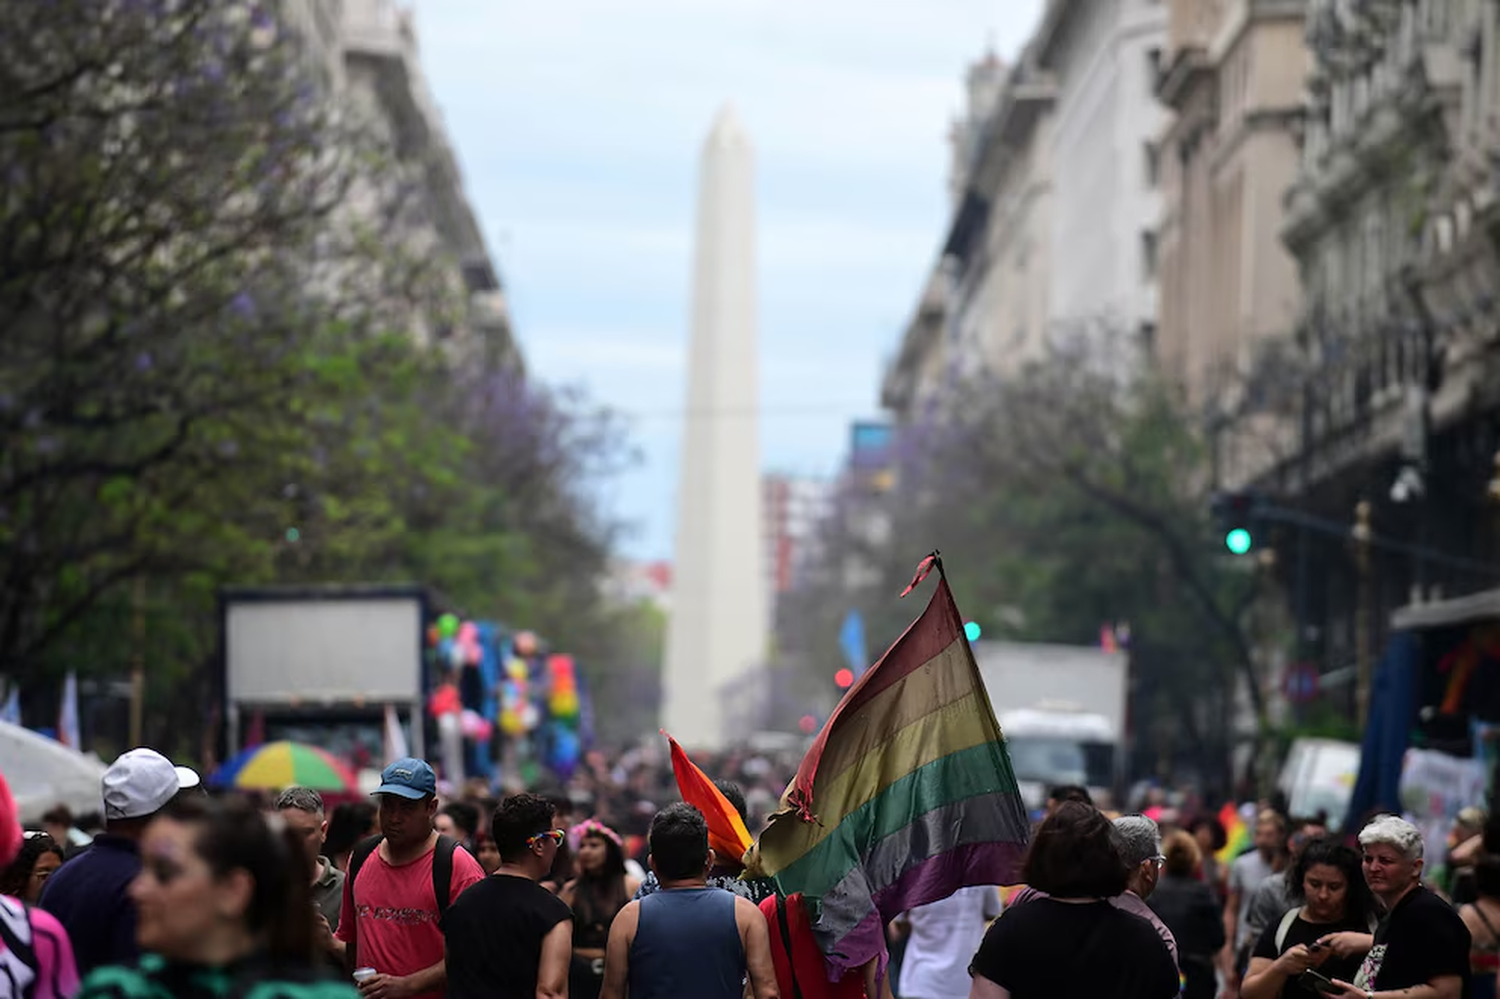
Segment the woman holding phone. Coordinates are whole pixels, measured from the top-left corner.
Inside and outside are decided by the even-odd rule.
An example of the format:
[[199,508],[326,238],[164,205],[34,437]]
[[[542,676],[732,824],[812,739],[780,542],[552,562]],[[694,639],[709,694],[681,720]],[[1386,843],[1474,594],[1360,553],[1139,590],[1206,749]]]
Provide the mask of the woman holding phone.
[[1330,934],[1345,931],[1370,934],[1378,919],[1376,902],[1363,877],[1359,853],[1327,837],[1309,841],[1288,875],[1288,888],[1295,906],[1269,925],[1255,943],[1240,993],[1242,999],[1317,999],[1324,991],[1319,987],[1332,979],[1350,980],[1359,968],[1360,956],[1339,957],[1319,940]]

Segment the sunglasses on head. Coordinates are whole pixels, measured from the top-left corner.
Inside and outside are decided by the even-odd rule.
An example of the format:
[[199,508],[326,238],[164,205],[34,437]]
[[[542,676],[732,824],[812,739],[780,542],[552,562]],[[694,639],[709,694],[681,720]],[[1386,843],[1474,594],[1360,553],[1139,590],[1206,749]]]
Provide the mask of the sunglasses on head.
[[551,839],[555,845],[560,846],[566,837],[566,831],[559,829],[552,829],[532,836],[527,839],[526,844],[529,847],[545,840]]

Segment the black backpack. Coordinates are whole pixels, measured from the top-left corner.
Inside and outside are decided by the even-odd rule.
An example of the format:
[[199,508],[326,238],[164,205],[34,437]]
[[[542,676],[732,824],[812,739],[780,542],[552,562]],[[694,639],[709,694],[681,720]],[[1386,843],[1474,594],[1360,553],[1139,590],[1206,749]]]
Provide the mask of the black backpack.
[[[453,838],[440,834],[434,850],[432,870],[433,887],[438,911],[438,923],[440,930],[450,901],[454,854],[459,843]],[[351,854],[348,877],[352,895],[358,874],[365,861],[373,854],[385,837],[377,833],[357,843]]]

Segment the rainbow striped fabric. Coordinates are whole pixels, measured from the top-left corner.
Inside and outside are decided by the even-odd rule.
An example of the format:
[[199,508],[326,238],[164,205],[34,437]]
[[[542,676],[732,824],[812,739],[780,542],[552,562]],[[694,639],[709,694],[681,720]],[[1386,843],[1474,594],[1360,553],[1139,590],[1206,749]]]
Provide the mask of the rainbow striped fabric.
[[884,925],[904,910],[944,898],[962,886],[1015,884],[1030,829],[1006,748],[946,580],[941,579],[925,611],[845,696],[816,739],[759,840],[746,855],[749,876],[774,876],[785,894],[801,893],[814,907],[813,931],[833,979],[884,954]]
[[1226,833],[1226,845],[1214,855],[1216,859],[1221,865],[1228,865],[1252,847],[1252,833],[1240,815],[1238,807],[1231,801],[1222,807],[1218,818]]

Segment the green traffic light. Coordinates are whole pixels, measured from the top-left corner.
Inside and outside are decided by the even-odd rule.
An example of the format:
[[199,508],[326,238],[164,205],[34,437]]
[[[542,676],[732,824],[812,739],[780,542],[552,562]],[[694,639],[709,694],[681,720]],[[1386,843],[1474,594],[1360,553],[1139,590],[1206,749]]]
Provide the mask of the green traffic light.
[[1237,528],[1228,532],[1225,538],[1225,546],[1232,554],[1243,555],[1249,552],[1253,545],[1252,537],[1249,531],[1243,528]]
[[981,636],[981,628],[975,621],[968,621],[964,627],[965,633],[967,640],[971,642],[978,641]]

